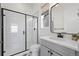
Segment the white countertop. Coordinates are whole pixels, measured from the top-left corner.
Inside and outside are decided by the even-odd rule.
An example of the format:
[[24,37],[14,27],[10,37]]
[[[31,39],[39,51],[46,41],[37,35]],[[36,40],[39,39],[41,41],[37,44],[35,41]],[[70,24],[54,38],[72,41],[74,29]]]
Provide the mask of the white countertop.
[[50,36],[45,36],[40,38],[41,39],[43,39],[51,42],[54,43],[55,43],[63,46],[74,50],[79,51],[79,42],[74,41],[69,39],[63,38],[56,38],[58,37],[54,38]]

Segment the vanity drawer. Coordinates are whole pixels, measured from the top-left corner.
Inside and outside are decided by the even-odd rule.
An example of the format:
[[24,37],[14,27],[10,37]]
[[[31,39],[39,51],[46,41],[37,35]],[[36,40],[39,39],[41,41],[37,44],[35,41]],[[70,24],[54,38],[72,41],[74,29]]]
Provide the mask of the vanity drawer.
[[48,43],[52,46],[50,48],[59,53],[62,55],[67,56],[75,56],[75,51],[66,47],[53,43]]
[[40,44],[41,44],[48,47],[49,48],[57,52],[62,55],[67,56],[75,56],[75,51],[71,49],[57,44],[46,40],[40,40]]

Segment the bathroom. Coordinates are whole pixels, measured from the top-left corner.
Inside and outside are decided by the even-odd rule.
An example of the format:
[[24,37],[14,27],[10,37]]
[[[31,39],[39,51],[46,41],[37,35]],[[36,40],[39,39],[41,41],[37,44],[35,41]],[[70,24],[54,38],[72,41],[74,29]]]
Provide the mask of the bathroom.
[[79,23],[79,3],[0,3],[0,35],[1,33],[0,38],[0,56],[79,56],[79,27],[78,29]]

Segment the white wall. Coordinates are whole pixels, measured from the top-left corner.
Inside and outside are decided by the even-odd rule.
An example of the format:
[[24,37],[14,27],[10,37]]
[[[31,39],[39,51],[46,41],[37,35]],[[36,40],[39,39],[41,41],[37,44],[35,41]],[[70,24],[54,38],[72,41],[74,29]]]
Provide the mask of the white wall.
[[78,16],[79,12],[79,4],[77,3],[67,3],[62,5],[64,5],[64,32],[71,33],[79,33],[79,14]]
[[40,12],[40,6],[39,8],[40,4],[41,3],[34,3],[33,5],[32,12],[34,13],[31,13],[35,16],[39,16]]
[[3,8],[11,9],[12,10],[24,13],[29,14],[33,14],[33,10],[32,12],[33,8],[33,4],[29,3],[2,3],[1,6]]
[[[50,26],[48,27],[46,28],[41,28],[41,13],[42,13],[41,9],[41,5],[39,3],[39,34],[40,38],[42,36],[48,36],[52,35],[50,31]],[[50,23],[50,19],[49,21]],[[50,24],[49,22],[49,26]]]

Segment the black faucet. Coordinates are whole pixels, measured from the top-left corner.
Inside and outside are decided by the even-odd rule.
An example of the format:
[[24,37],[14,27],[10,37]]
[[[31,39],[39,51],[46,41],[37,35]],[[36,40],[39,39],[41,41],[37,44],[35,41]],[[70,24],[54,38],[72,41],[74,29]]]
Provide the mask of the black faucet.
[[62,38],[63,38],[63,35],[61,33],[57,33],[57,37]]

